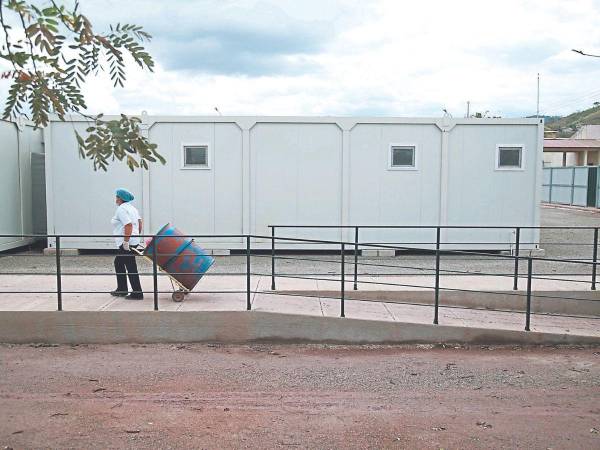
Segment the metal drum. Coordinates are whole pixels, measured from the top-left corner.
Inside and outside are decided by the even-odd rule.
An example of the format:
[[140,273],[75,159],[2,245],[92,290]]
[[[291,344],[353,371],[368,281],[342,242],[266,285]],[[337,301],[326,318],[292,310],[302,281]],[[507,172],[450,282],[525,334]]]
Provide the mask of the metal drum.
[[[156,233],[156,237],[148,243],[143,255],[152,258],[154,244],[156,247],[156,260],[158,265],[173,278],[189,291],[193,289],[196,284],[214,263],[214,259],[210,256],[192,239],[185,236],[185,234],[169,223],[168,223]],[[155,244],[151,241],[156,240]]]

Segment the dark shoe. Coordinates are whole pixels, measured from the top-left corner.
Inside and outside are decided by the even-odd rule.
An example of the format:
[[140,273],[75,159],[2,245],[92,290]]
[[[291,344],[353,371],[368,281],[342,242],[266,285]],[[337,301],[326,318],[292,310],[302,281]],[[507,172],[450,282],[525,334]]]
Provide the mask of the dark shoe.
[[128,295],[127,291],[126,291],[115,290],[110,292],[110,295],[117,297],[125,297]]
[[125,297],[126,300],[142,300],[144,297],[142,293],[129,293],[131,294],[127,294]]

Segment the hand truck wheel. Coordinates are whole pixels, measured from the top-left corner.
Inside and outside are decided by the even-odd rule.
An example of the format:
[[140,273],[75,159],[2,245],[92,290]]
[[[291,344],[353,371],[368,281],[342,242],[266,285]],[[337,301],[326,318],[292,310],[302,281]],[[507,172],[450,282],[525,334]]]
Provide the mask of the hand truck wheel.
[[182,302],[184,299],[186,294],[183,290],[179,290],[172,293],[172,300],[175,302]]

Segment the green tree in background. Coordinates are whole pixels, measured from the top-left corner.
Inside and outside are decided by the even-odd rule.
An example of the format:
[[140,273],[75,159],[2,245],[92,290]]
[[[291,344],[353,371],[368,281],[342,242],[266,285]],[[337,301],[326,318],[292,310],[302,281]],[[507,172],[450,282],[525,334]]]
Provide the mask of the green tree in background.
[[92,116],[85,114],[86,104],[80,88],[89,75],[95,75],[100,71],[108,72],[115,87],[124,85],[126,78],[126,58],[131,58],[141,69],[153,71],[154,61],[142,45],[152,37],[141,26],[126,24],[111,26],[108,32],[97,32],[88,18],[79,12],[79,5],[76,1],[71,9],[54,1],[46,2],[44,8],[30,1],[12,0],[0,0],[0,44],[0,57],[10,63],[10,69],[1,73],[0,77],[11,82],[3,114],[3,119],[14,119],[21,114],[32,120],[38,128],[48,125],[50,114],[54,113],[63,121],[68,114],[80,114],[88,118],[90,123],[85,137],[76,132],[80,156],[92,160],[94,168],[106,171],[110,160],[124,161],[132,171],[136,168],[148,169],[148,163],[159,161],[164,164],[165,160],[156,152],[156,146],[140,135],[140,118],[121,115],[120,120],[104,120],[102,114]]

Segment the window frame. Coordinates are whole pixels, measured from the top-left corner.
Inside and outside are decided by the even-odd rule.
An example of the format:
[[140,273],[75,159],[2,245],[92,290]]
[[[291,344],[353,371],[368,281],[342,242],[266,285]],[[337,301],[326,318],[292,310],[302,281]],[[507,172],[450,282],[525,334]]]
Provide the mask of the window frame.
[[[181,170],[211,170],[212,166],[211,165],[212,160],[211,156],[211,148],[209,143],[181,143]],[[187,165],[185,160],[186,156],[186,147],[206,147],[206,157],[207,165]]]
[[[525,171],[525,163],[526,159],[525,157],[526,153],[526,149],[524,144],[511,144],[496,144],[495,171]],[[521,166],[519,167],[514,166],[502,167],[500,165],[500,149],[503,148],[521,148]]]
[[[388,147],[388,170],[411,171],[419,171],[419,152],[418,145],[414,143],[390,143]],[[395,147],[412,147],[414,152],[414,166],[393,166],[393,151]]]

